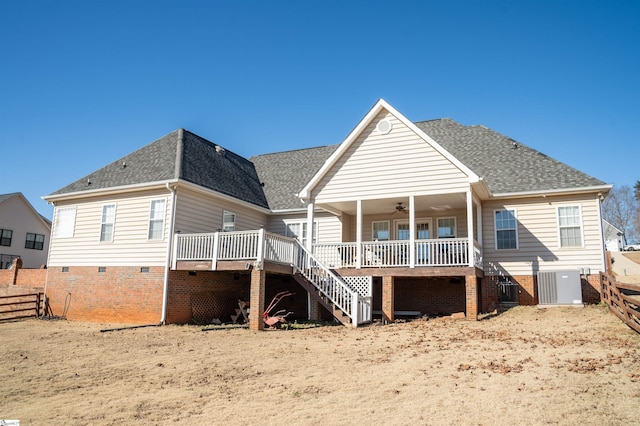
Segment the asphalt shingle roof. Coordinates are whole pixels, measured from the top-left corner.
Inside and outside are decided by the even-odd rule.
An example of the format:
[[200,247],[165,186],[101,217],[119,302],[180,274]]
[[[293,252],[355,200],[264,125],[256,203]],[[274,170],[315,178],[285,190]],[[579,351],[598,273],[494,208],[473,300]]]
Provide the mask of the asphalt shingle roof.
[[[220,150],[217,145],[188,131],[179,129],[159,139],[52,193],[53,195],[164,181],[175,179],[181,179],[219,192],[262,207],[269,208],[253,164],[249,161],[228,150]],[[184,135],[182,139],[178,136]]]
[[250,159],[254,164],[261,180],[264,184],[263,189],[272,210],[283,210],[304,208],[297,194],[318,171],[339,145],[324,146],[255,156]]
[[466,126],[446,118],[414,123],[423,131],[485,181],[493,194],[580,188],[605,185],[605,183],[573,168],[538,151],[486,127],[478,125]]
[[[51,194],[54,195],[146,183],[160,182],[179,178],[270,210],[303,209],[297,194],[318,171],[339,145],[332,145],[259,155],[246,159],[188,131],[179,129],[96,171]],[[605,185],[603,182],[484,126],[466,126],[446,118],[414,123],[423,131],[485,181],[493,194],[580,188]]]

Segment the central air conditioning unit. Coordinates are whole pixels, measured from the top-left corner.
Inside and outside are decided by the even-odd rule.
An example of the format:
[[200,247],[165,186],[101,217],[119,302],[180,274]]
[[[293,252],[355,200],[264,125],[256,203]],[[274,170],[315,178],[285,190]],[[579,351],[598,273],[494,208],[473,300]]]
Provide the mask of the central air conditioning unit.
[[576,270],[561,271],[538,272],[537,276],[538,296],[540,305],[565,305],[582,306],[582,291],[581,286],[580,271]]

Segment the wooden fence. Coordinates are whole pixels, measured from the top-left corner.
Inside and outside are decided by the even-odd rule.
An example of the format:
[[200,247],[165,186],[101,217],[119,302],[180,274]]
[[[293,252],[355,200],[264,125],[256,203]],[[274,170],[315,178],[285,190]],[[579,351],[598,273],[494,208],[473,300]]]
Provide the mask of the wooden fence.
[[40,317],[43,313],[44,297],[43,293],[36,292],[36,293],[9,295],[0,296],[0,321],[13,320],[31,317]]
[[601,288],[601,297],[604,302],[608,304],[610,310],[631,328],[640,334],[640,284],[621,283],[616,281],[613,276],[603,273],[600,274]]

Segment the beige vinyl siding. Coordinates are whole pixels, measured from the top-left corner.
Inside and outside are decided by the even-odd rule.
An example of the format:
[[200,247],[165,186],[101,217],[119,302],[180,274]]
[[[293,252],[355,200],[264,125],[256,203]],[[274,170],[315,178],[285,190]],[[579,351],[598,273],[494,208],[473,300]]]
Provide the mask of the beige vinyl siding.
[[[594,275],[603,269],[603,245],[598,211],[599,202],[595,194],[586,200],[584,196],[563,196],[487,202],[483,204],[483,249],[485,274],[493,275],[499,273],[510,275],[535,275],[538,271],[573,270],[589,267]],[[558,228],[557,206],[575,206],[581,206],[583,247],[560,247]],[[510,250],[495,250],[495,234],[494,211],[503,209],[516,209],[517,225],[518,249]]]
[[[64,207],[76,207],[74,234],[72,238],[56,238],[52,240],[49,263],[50,266],[161,266],[165,264],[171,208],[171,194],[166,190],[156,190],[123,195],[119,196],[97,197],[77,203],[61,202],[56,205],[56,209]],[[164,236],[162,240],[148,240],[149,217],[151,200],[165,199]],[[100,242],[102,207],[107,204],[115,204],[116,208],[113,238],[112,242]]]
[[239,203],[234,203],[211,194],[184,188],[179,188],[177,194],[177,203],[175,221],[175,230],[184,233],[204,233],[215,232],[222,229],[223,212],[228,211],[236,214],[236,231],[256,230],[267,225],[267,214],[256,210]]
[[[469,188],[468,177],[458,168],[394,116],[383,110],[352,144],[332,168],[324,176],[313,191],[317,203],[341,200],[384,198],[408,193],[419,194],[434,192],[463,192]],[[379,134],[375,129],[376,125],[383,117],[393,122],[393,129],[387,135]]]
[[[323,243],[340,242],[342,233],[342,223],[341,218],[330,213],[315,213],[314,220],[318,225],[317,234],[318,243]],[[272,216],[269,222],[268,231],[282,235],[286,234],[285,227],[286,223],[294,221],[303,222],[307,220],[306,212],[302,212],[298,214]]]

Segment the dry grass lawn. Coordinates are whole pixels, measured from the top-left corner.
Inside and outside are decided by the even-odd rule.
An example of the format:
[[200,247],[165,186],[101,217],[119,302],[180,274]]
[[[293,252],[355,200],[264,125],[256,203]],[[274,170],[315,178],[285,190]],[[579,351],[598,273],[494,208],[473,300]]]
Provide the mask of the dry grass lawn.
[[476,425],[541,424],[620,425],[637,423],[640,410],[640,337],[601,306],[590,306],[583,309],[519,307],[477,322],[442,318],[355,329],[338,326],[308,329],[254,332],[243,329],[204,331],[194,326],[150,327],[100,333],[101,329],[118,326],[80,322],[31,320],[0,324],[0,419],[18,419],[24,425],[186,424],[190,425],[291,424],[327,425],[367,423],[372,424],[472,424]]

